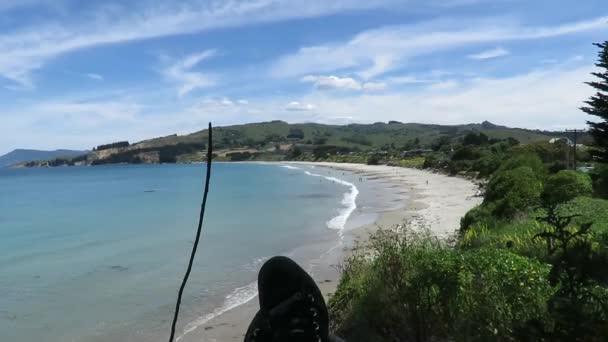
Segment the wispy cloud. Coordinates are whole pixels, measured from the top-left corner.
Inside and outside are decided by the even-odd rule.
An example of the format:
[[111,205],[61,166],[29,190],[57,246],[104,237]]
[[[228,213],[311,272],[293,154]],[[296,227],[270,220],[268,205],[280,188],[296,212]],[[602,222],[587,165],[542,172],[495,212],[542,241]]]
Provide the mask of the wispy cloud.
[[309,82],[314,84],[315,88],[322,90],[334,89],[338,89],[361,90],[361,84],[356,80],[352,78],[348,77],[326,76],[319,76],[307,75],[300,80],[303,82]]
[[500,47],[492,49],[480,52],[481,53],[473,54],[469,55],[468,58],[476,60],[483,60],[496,58],[508,55],[510,54],[510,51]]
[[581,125],[590,117],[578,110],[581,103],[593,93],[592,89],[582,82],[589,80],[593,68],[589,66],[572,68],[568,66],[554,66],[502,78],[478,78],[460,82],[449,80],[416,87],[375,94],[364,93],[359,96],[335,96],[330,93],[313,93],[300,100],[317,104],[318,111],[330,116],[341,117],[352,117],[351,122],[370,122],[392,120],[427,123],[456,124],[471,122],[480,122],[486,120],[511,126],[520,127],[552,129],[557,124]]
[[192,54],[172,63],[162,71],[163,75],[169,80],[178,84],[177,94],[181,97],[196,89],[213,86],[215,82],[214,78],[215,77],[191,70],[201,62],[216,55],[216,50],[207,50],[201,52]]
[[[83,20],[64,24],[52,23],[38,23],[34,26],[5,33],[0,36],[0,75],[25,87],[32,88],[34,84],[30,73],[46,64],[48,60],[69,52],[89,47],[204,31],[220,28],[291,19],[320,16],[347,10],[370,8],[384,6],[393,0],[374,0],[370,1],[352,0],[327,1],[315,0],[286,1],[282,0],[253,0],[211,1],[193,0],[177,4],[170,3],[161,5],[155,2],[144,2],[148,7],[129,8],[116,4],[96,8],[89,13],[81,13],[75,18],[87,18]],[[9,4],[11,8],[20,4],[11,0]]]
[[105,78],[101,75],[96,73],[88,73],[84,75],[91,80],[99,81],[103,81],[104,79]]
[[293,101],[289,103],[285,106],[285,110],[290,111],[311,111],[315,109],[316,107],[315,105],[308,103],[302,103],[298,101]]
[[344,42],[304,47],[300,48],[296,53],[285,55],[277,59],[269,72],[276,77],[288,77],[345,70],[358,73],[364,79],[372,78],[400,68],[408,59],[465,46],[509,41],[541,39],[596,30],[608,31],[608,17],[601,17],[588,20],[545,27],[523,26],[497,19],[476,20],[473,25],[470,20],[466,24],[462,21],[434,21],[410,25],[384,27],[363,32]]

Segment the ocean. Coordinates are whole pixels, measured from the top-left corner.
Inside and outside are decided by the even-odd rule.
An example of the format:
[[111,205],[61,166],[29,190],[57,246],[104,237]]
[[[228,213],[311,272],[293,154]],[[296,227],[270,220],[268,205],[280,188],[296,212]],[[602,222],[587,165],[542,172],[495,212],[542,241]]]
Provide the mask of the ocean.
[[[82,341],[163,341],[167,339],[178,288],[186,268],[195,233],[205,173],[205,164],[184,165],[133,165],[24,169],[0,169],[0,336],[3,341],[24,342],[38,341],[57,342]],[[315,274],[308,262],[349,242],[343,233],[355,227],[373,222],[380,212],[401,207],[407,196],[373,180],[363,182],[361,175],[319,167],[270,164],[232,163],[217,163],[213,165],[211,186],[202,237],[194,267],[184,295],[177,336],[187,334],[216,316],[254,298],[256,294],[256,272],[267,258],[279,254],[293,257]]]

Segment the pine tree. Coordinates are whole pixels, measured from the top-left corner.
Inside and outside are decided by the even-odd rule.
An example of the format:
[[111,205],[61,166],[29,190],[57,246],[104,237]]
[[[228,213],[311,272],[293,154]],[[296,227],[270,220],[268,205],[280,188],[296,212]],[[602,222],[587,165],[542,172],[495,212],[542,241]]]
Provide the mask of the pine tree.
[[598,117],[602,120],[598,122],[587,122],[590,127],[589,133],[594,137],[595,143],[598,149],[593,152],[598,161],[604,162],[608,162],[608,40],[603,43],[593,44],[600,49],[598,56],[598,61],[595,65],[602,70],[598,72],[593,72],[592,75],[600,79],[594,82],[585,82],[589,85],[597,90],[596,94],[591,96],[589,100],[584,102],[588,105],[580,109],[586,113]]

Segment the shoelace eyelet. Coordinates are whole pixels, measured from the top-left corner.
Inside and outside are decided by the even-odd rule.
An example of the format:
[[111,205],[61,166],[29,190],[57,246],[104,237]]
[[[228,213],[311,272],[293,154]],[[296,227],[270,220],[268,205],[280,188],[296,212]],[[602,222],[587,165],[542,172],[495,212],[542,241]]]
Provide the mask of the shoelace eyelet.
[[308,298],[310,302],[314,303],[315,301],[315,299],[313,295],[311,294],[307,294],[307,298]]

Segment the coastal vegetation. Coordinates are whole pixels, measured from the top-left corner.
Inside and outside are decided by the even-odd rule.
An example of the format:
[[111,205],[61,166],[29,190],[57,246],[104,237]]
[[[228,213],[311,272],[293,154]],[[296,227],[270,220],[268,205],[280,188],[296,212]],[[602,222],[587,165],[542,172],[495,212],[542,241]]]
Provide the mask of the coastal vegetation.
[[[436,161],[436,167],[443,167],[453,149],[457,150],[461,160],[450,165],[452,171],[457,172],[466,167],[471,169],[491,167],[492,160],[482,160],[490,166],[479,165],[471,168],[467,159],[488,149],[500,149],[506,144],[547,142],[551,139],[565,137],[564,133],[512,128],[495,125],[489,122],[453,126],[391,122],[387,123],[336,125],[326,125],[313,123],[291,124],[281,121],[265,122],[214,128],[214,147],[219,161],[266,161],[297,160],[366,163],[371,156],[384,164],[422,167],[421,157],[431,153]],[[84,164],[91,165],[122,163],[178,163],[204,161],[207,130],[203,130],[187,135],[173,135],[132,143],[126,141],[100,145],[87,154]],[[28,164],[22,162],[21,166],[47,166],[82,165],[68,159],[50,163],[46,160],[33,161]],[[582,135],[582,141],[590,140],[587,135]]]
[[[606,197],[606,167],[608,104],[608,43],[598,44],[601,50],[598,66],[605,69],[604,73],[593,73],[601,81],[588,83],[598,90],[583,110],[602,119],[600,123],[590,123],[595,147],[587,150],[560,141],[523,143],[508,139],[496,140],[478,133],[470,133],[458,143],[437,141],[433,152],[425,156],[424,167],[482,179],[483,202],[463,216],[459,231],[450,241],[440,240],[424,230],[414,231],[402,226],[378,230],[368,245],[358,249],[343,265],[341,281],[329,304],[334,330],[350,341],[432,341],[443,340],[468,341],[608,341],[608,201]],[[575,162],[593,164],[592,173],[585,173],[574,168]],[[574,148],[579,159],[573,160]]]
[[99,151],[114,148],[128,147],[130,145],[128,141],[122,141],[120,142],[115,142],[113,143],[100,145],[94,148],[93,150]]

